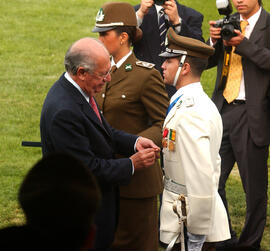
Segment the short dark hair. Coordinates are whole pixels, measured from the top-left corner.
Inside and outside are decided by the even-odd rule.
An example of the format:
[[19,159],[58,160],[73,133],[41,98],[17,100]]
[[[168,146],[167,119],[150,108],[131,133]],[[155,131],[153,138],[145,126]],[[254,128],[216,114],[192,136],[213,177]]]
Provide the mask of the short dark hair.
[[262,6],[262,0],[258,0],[259,5]]
[[97,210],[100,200],[101,195],[96,181],[90,170],[86,167],[77,159],[67,154],[61,153],[56,153],[46,156],[36,163],[28,173],[23,181],[19,190],[19,202],[26,216],[27,226],[37,230],[43,235],[51,237],[49,240],[57,243],[61,242],[71,246],[77,247],[83,243],[87,237],[94,221],[94,216]]
[[135,41],[136,33],[136,27],[134,26],[119,26],[114,29],[117,34],[119,35],[124,32],[125,32],[128,34],[129,40],[128,38],[129,45],[133,45]]
[[202,73],[206,68],[207,66],[208,60],[204,58],[200,58],[187,55],[185,62],[190,64],[191,68],[191,73],[192,71],[193,76],[198,77],[200,77]]

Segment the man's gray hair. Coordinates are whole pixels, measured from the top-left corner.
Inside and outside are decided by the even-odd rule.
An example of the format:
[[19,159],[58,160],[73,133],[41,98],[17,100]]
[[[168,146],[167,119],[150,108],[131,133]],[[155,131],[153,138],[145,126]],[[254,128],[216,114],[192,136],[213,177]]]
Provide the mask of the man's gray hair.
[[[74,48],[72,44],[66,53],[64,61],[65,68],[67,72],[71,73],[72,75],[76,75],[79,67],[84,67],[86,71],[92,73],[95,71],[96,67],[96,58],[97,56],[94,50],[83,50],[75,48]],[[103,45],[99,40],[95,39],[98,42]]]

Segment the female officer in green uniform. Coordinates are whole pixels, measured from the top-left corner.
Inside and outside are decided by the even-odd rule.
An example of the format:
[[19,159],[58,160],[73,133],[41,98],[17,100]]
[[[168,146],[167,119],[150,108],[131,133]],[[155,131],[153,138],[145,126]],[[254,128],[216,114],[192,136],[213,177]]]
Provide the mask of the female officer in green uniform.
[[[136,14],[133,8],[129,3],[119,2],[110,2],[103,5],[99,11],[96,18],[96,22],[93,32],[99,32],[99,38],[107,48],[112,57],[112,65],[111,80],[96,97],[99,107],[107,120],[113,127],[131,133],[143,136],[152,139],[157,145],[161,146],[162,134],[161,136],[162,127],[168,105],[168,98],[163,81],[159,72],[153,68],[153,64],[137,60],[131,49],[131,45],[142,36],[142,32],[137,26]],[[119,222],[113,246],[111,250],[116,251],[125,250],[134,251],[143,251],[147,250],[158,251],[158,222],[157,195],[162,192],[162,172],[158,162],[151,168],[135,173],[130,184],[120,187],[120,209]]]

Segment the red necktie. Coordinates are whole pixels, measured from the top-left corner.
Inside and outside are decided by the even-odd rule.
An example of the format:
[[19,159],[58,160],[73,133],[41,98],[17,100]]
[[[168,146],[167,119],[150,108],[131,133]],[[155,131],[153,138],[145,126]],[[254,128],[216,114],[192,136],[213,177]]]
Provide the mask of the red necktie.
[[96,103],[93,97],[90,97],[89,102],[92,108],[96,114],[100,121],[101,122],[102,122],[99,111],[98,110]]

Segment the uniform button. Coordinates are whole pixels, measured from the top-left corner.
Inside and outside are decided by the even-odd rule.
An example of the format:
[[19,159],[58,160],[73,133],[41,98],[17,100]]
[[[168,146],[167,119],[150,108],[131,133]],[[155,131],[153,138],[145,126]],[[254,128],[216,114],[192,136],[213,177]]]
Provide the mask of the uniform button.
[[102,96],[102,98],[105,98],[105,93],[103,93]]
[[124,99],[126,98],[126,95],[123,94],[121,97]]
[[100,113],[103,114],[103,112],[104,111],[100,110]]

